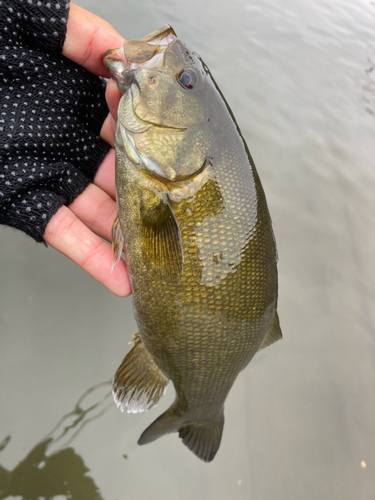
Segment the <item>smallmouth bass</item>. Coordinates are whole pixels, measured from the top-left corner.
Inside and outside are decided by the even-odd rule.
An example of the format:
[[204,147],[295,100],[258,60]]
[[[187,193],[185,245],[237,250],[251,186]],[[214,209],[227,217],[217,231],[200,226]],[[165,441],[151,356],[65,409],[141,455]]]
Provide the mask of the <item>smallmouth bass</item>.
[[150,425],[140,437],[139,444],[146,444],[170,432],[177,432],[185,445],[203,461],[212,461],[219,447],[224,423],[224,402],[236,378],[258,351],[281,338],[277,309],[277,251],[265,197],[254,163],[230,109],[203,60],[179,40],[171,27],[166,25],[140,40],[127,40],[121,48],[107,51],[103,60],[124,95],[120,102],[115,140],[116,150],[116,179],[118,214],[113,226],[114,263],[124,250],[133,292],[133,305],[139,331],[134,337],[134,346],[120,366],[115,376],[113,390],[116,403],[123,410],[138,412],[151,408],[163,395],[170,379],[173,383],[177,396],[172,406]]

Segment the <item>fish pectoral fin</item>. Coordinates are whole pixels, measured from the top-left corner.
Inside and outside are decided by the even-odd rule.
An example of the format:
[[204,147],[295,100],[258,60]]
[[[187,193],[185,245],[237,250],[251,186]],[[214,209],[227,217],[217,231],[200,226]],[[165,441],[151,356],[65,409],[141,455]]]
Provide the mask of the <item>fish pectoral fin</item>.
[[258,350],[258,352],[266,347],[267,347],[272,344],[278,340],[282,339],[282,333],[280,327],[278,314],[279,313],[275,312],[275,316],[272,324],[261,344]]
[[123,412],[126,408],[127,413],[137,413],[147,410],[158,403],[161,397],[165,394],[169,379],[162,373],[141,341],[139,334],[134,335],[134,348],[129,352],[122,362],[115,375],[113,385],[113,393],[114,399],[117,405]]
[[173,211],[168,202],[160,197],[154,205],[141,206],[142,224],[142,236],[144,257],[147,264],[150,268],[157,269],[162,277],[164,274],[178,276],[182,273],[183,258],[181,236],[179,227]]
[[118,262],[120,260],[123,249],[124,242],[124,238],[120,221],[118,215],[114,220],[112,227],[112,239],[113,255],[113,259],[112,270]]

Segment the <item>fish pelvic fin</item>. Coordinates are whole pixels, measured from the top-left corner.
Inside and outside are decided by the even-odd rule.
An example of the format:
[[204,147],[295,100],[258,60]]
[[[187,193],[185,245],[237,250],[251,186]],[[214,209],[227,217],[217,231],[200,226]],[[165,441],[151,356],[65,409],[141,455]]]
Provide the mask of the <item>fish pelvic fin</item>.
[[124,242],[124,238],[122,229],[119,217],[117,216],[114,220],[112,227],[112,239],[113,255],[113,259],[112,270],[118,262],[120,260],[123,249]]
[[278,312],[275,312],[275,316],[272,324],[258,349],[258,351],[267,347],[272,344],[278,340],[282,339],[282,334],[279,322]]
[[113,385],[113,393],[114,399],[117,405],[122,411],[126,410],[129,413],[138,413],[149,409],[156,404],[165,393],[169,379],[162,373],[145,347],[140,338],[139,333],[134,336],[134,347],[123,360],[115,375]]
[[138,442],[139,445],[147,444],[166,434],[173,432],[178,432],[182,441],[197,457],[206,462],[211,462],[214,458],[220,446],[224,422],[224,415],[223,413],[216,419],[206,421],[186,422],[183,417],[176,415],[172,406],[149,426],[142,434]]

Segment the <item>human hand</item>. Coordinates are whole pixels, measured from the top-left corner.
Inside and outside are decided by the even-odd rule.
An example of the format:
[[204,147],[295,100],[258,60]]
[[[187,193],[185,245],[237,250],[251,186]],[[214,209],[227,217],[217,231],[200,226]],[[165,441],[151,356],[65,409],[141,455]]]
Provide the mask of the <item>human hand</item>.
[[[112,271],[112,248],[99,237],[111,242],[111,226],[117,214],[115,180],[115,152],[111,149],[100,166],[92,183],[68,206],[62,206],[50,220],[44,234],[44,241],[71,259],[116,295],[126,296],[132,293],[125,263],[121,258]],[[84,67],[91,72],[104,77],[110,77],[101,58],[107,49],[120,47],[125,40],[106,21],[71,3],[67,27],[67,34],[63,50],[63,55]],[[113,148],[118,104],[122,94],[111,79],[107,85],[106,96],[110,112],[102,127],[100,134]]]

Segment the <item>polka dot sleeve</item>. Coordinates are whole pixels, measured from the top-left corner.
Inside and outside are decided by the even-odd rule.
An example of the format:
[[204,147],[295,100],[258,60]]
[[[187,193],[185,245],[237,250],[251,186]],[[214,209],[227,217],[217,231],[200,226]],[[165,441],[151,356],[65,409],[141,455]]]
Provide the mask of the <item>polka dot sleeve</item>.
[[20,229],[38,241],[42,241],[46,226],[50,219],[63,204],[68,205],[84,190],[93,178],[109,147],[98,135],[108,111],[104,96],[105,90],[104,81],[61,55],[66,33],[66,22],[69,10],[66,1],[18,0],[0,0],[0,223]]

